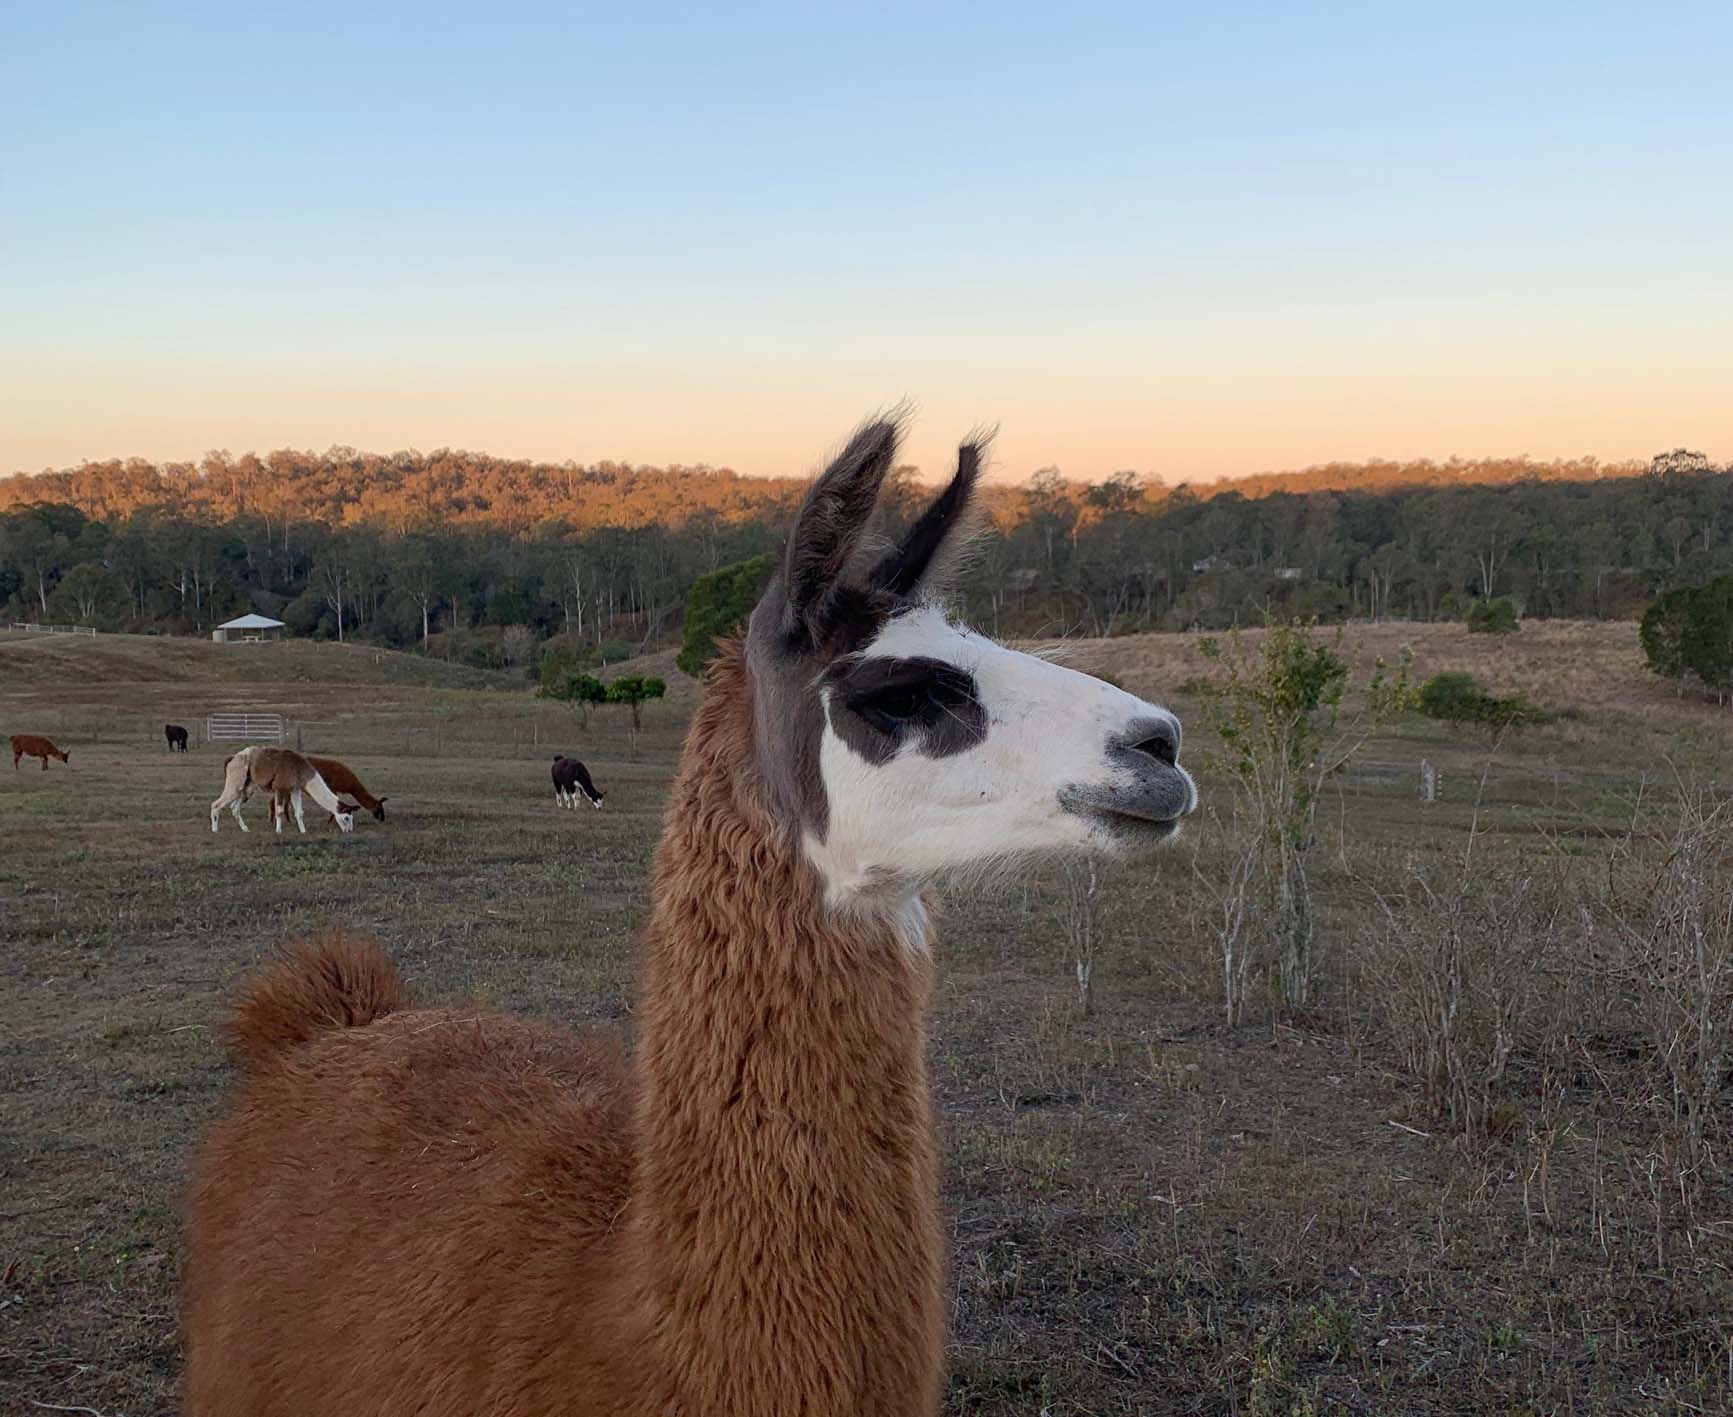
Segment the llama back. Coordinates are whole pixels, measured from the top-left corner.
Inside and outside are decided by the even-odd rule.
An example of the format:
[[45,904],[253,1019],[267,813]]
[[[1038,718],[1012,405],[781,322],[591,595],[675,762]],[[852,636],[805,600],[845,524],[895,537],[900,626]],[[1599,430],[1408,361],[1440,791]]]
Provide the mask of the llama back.
[[[620,1218],[631,1170],[623,1051],[617,1039],[591,1039],[472,1008],[402,1010],[408,996],[384,954],[370,943],[337,934],[299,944],[249,986],[229,1026],[243,1080],[197,1156],[188,1198],[189,1241],[183,1287],[187,1417],[305,1417],[325,1413],[470,1417],[481,1411],[568,1411],[573,1394],[594,1394],[596,1414],[620,1411],[611,1376],[594,1368],[593,1355],[630,1344],[631,1305],[621,1302]],[[610,1339],[574,1355],[571,1321]]]
[[410,996],[390,958],[373,942],[334,929],[287,944],[282,957],[245,986],[225,1029],[230,1057],[243,1073],[254,1074],[278,1065],[289,1051],[330,1030],[363,1027],[408,1005]]

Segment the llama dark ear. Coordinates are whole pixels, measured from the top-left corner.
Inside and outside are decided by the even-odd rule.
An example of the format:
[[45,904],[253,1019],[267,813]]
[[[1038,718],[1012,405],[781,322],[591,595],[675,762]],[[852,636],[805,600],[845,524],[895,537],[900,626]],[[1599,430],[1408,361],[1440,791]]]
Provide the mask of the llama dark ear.
[[988,435],[982,435],[960,446],[957,471],[939,496],[929,505],[893,550],[884,556],[872,570],[869,581],[871,587],[907,598],[932,577],[942,553],[956,549],[965,525],[984,458]]
[[895,415],[865,423],[809,490],[801,506],[786,552],[783,577],[787,600],[784,628],[819,637],[822,633],[819,623],[828,596],[839,584],[875,504],[884,478],[893,462],[901,431],[901,418]]

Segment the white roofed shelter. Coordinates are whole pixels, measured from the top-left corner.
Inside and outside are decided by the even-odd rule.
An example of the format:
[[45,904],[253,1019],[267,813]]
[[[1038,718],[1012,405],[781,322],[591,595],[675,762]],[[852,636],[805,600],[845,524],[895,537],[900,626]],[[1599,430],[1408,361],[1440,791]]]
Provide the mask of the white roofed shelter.
[[212,630],[212,639],[218,643],[239,642],[256,642],[280,638],[285,626],[284,622],[255,613],[249,613],[226,622]]

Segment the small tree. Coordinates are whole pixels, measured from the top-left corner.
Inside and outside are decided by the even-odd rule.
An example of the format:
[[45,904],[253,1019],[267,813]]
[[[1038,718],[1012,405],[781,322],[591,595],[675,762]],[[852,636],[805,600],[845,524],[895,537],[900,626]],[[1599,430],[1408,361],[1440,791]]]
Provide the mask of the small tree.
[[601,681],[575,668],[567,654],[550,650],[544,654],[541,670],[540,696],[573,703],[577,706],[581,724],[586,726],[589,706],[606,702],[609,696],[608,689]]
[[683,645],[676,659],[677,667],[688,675],[699,676],[717,653],[717,640],[739,634],[771,574],[774,563],[771,556],[761,555],[720,569],[695,580],[689,593],[686,608]]
[[1733,576],[1721,576],[1703,585],[1679,587],[1664,594],[1653,603],[1641,621],[1640,638],[1650,669],[1682,683],[1687,676],[1695,676],[1704,687],[1723,700],[1733,689]]
[[646,701],[663,698],[666,693],[666,682],[659,678],[636,676],[621,676],[608,685],[605,691],[606,701],[630,705],[633,733],[640,731],[642,706]]
[[1658,674],[1678,681],[1681,688],[1688,669],[1684,655],[1684,644],[1695,588],[1686,586],[1667,591],[1651,604],[1640,622],[1639,637],[1649,668]]
[[1733,576],[1721,576],[1696,589],[1691,597],[1681,648],[1686,665],[1718,699],[1724,699],[1733,689]]
[[1344,769],[1378,725],[1405,706],[1408,699],[1406,655],[1393,672],[1381,662],[1358,689],[1359,708],[1350,714],[1343,708],[1352,676],[1340,652],[1341,632],[1325,643],[1312,623],[1273,624],[1255,650],[1235,630],[1225,645],[1212,637],[1201,642],[1201,652],[1226,675],[1208,683],[1204,697],[1205,717],[1223,744],[1209,761],[1234,781],[1255,839],[1255,860],[1246,873],[1247,888],[1259,895],[1257,914],[1271,932],[1281,996],[1288,1007],[1302,1007],[1308,1002],[1313,965],[1314,923],[1308,868],[1314,844],[1317,809],[1325,782]]

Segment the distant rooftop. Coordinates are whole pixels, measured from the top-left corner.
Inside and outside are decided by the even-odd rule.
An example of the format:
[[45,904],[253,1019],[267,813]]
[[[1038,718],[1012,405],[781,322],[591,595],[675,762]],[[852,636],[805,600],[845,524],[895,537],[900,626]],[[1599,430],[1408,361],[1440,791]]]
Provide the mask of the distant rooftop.
[[284,627],[284,622],[255,613],[249,613],[224,623],[217,628],[228,630],[240,630],[278,628]]

